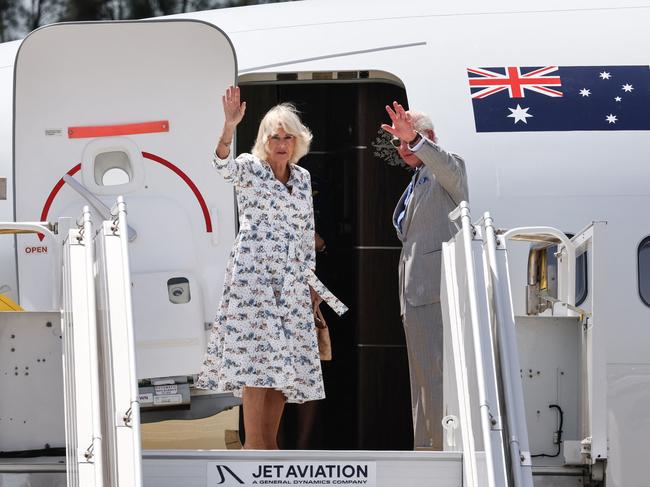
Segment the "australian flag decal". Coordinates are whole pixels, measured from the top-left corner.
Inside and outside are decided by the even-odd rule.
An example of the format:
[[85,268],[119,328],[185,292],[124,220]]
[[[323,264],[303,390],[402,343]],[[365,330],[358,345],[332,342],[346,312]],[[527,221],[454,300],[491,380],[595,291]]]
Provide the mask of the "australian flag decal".
[[650,130],[650,66],[573,66],[513,67],[496,68],[467,68],[469,84],[477,132],[629,130]]

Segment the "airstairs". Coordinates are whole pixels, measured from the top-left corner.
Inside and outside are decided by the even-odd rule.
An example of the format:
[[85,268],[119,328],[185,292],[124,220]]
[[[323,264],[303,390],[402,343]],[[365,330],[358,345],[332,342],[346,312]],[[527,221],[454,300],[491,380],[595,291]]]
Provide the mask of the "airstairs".
[[[521,227],[508,230],[499,230],[488,212],[472,223],[468,204],[463,202],[449,216],[459,229],[454,238],[443,244],[442,298],[444,310],[447,360],[445,399],[447,410],[456,411],[450,423],[459,422],[463,459],[464,485],[516,486],[603,485],[607,458],[605,408],[602,331],[594,325],[594,318],[603,315],[601,304],[592,297],[580,307],[576,306],[577,258],[582,257],[593,297],[605,277],[601,266],[594,265],[601,249],[593,243],[604,239],[606,222],[594,222],[572,238],[552,227]],[[541,252],[553,252],[557,260],[557,294],[551,297],[546,286],[540,290],[531,274],[533,261],[529,255],[528,316],[514,316],[507,246],[516,240],[542,247]],[[559,425],[546,429],[540,427],[542,414],[549,409],[559,411]],[[563,412],[570,412],[570,425]],[[483,466],[485,478],[482,482],[480,470]],[[545,306],[532,306],[537,300]]]
[[[599,408],[591,402],[599,397],[599,386],[591,380],[596,366],[592,328],[583,326],[594,313],[575,306],[575,258],[590,249],[597,227],[592,226],[571,240],[553,228],[535,227],[505,231],[497,231],[489,213],[473,224],[466,202],[449,215],[460,230],[453,239],[443,245],[442,295],[445,323],[445,404],[448,415],[443,419],[445,452],[319,451],[248,451],[144,450],[140,449],[139,412],[131,304],[126,205],[120,197],[110,219],[94,227],[87,206],[77,226],[69,219],[59,220],[57,237],[44,224],[0,224],[0,229],[43,233],[57,243],[62,264],[61,332],[64,370],[66,459],[13,459],[0,461],[0,487],[24,477],[28,485],[83,486],[148,486],[359,485],[383,487],[461,487],[527,487],[553,485],[576,486],[601,480],[598,473],[606,458]],[[515,322],[509,276],[506,245],[511,239],[557,242],[562,287],[557,298],[547,297],[565,316],[550,319],[565,320],[563,333],[573,329],[577,344],[584,353],[574,367],[578,384],[576,440],[564,445],[564,457],[545,465],[534,465],[520,347],[530,327]],[[12,330],[19,312],[0,316],[1,333]]]
[[[44,460],[55,453],[46,448],[36,460],[20,459],[0,464],[0,472],[15,473],[13,480],[7,476],[8,485],[14,485],[23,476],[29,476],[29,483],[19,485],[39,485],[40,478],[47,478],[47,485],[65,485],[69,487],[142,486],[138,394],[135,363],[128,252],[128,235],[125,204],[120,196],[112,213],[114,217],[94,229],[89,208],[85,207],[79,222],[75,225],[68,217],[59,219],[55,234],[51,225],[40,223],[0,224],[0,230],[17,233],[37,233],[46,236],[61,265],[60,306],[57,288],[53,301],[53,308],[60,307],[62,313],[10,313],[2,323],[4,330],[15,328],[17,337],[29,332],[34,341],[43,340],[37,331],[44,318],[48,319],[46,327],[61,335],[62,352],[63,378],[65,425],[65,464],[53,457],[53,461]],[[56,367],[58,360],[50,360],[50,367]],[[0,474],[0,485],[4,485],[3,474]],[[43,398],[42,406],[50,404]],[[55,400],[52,409],[58,410]]]
[[107,485],[140,487],[141,483],[141,457],[139,421],[138,390],[135,368],[135,353],[132,318],[128,250],[128,232],[125,203],[120,197],[114,210],[115,218],[102,222],[96,232],[93,227],[88,207],[84,208],[81,227],[70,230],[63,244],[63,294],[64,380],[66,388],[66,430],[68,486],[98,486]]

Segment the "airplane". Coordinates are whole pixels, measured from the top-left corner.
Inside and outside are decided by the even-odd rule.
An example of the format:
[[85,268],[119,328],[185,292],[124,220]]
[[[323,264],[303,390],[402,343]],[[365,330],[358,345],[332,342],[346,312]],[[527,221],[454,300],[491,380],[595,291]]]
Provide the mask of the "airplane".
[[[471,0],[456,3],[308,0],[199,12],[143,21],[56,24],[38,29],[22,40],[0,45],[0,98],[5,114],[0,123],[0,222],[49,222],[53,237],[39,231],[0,238],[0,293],[14,310],[1,313],[3,386],[0,429],[0,484],[21,478],[66,486],[60,448],[66,444],[60,334],[61,280],[59,239],[89,205],[94,223],[116,218],[111,205],[123,194],[128,214],[129,256],[139,402],[143,423],[176,418],[195,420],[237,405],[232,396],[201,393],[192,387],[217,305],[226,261],[238,227],[234,192],[211,167],[211,158],[223,121],[219,100],[227,85],[238,84],[250,108],[235,140],[237,153],[249,150],[261,115],[278,101],[294,101],[315,135],[311,153],[301,162],[312,174],[317,225],[328,246],[319,259],[319,275],[352,310],[342,318],[327,317],[332,324],[334,361],[323,366],[328,395],[319,415],[321,440],[319,450],[270,452],[143,450],[143,485],[238,485],[264,465],[356,461],[367,485],[461,485],[467,474],[460,438],[445,437],[443,451],[412,451],[407,360],[397,300],[397,263],[400,248],[389,218],[410,177],[379,125],[388,121],[383,107],[394,100],[432,116],[441,145],[466,160],[473,218],[488,211],[503,230],[536,225],[558,229],[583,251],[572,276],[561,268],[568,243],[556,234],[508,241],[508,274],[516,324],[534,485],[645,485],[643,440],[650,434],[647,409],[650,397],[649,311],[650,295],[650,231],[634,213],[649,204],[647,152],[649,69],[643,49],[650,6],[637,0],[583,4],[552,1],[532,6],[505,0],[487,5]],[[455,356],[445,343],[444,405],[449,416],[460,416]],[[21,459],[22,451],[59,456]],[[593,246],[577,245],[593,236]]]

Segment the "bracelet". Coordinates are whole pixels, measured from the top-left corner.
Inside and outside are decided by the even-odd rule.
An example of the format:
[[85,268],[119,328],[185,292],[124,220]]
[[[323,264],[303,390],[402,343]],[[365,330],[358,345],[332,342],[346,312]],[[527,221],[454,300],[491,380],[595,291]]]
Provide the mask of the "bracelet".
[[232,144],[232,140],[227,143],[221,138],[219,139],[219,143],[224,145],[224,146],[228,148]]

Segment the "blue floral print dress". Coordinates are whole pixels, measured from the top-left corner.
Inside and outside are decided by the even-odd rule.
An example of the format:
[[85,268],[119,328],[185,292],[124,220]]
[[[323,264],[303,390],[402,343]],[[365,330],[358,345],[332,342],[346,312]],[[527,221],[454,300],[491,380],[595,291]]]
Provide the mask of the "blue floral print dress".
[[276,178],[269,164],[250,154],[242,154],[235,159],[231,156],[223,160],[215,156],[213,164],[226,180],[236,185],[240,228],[227,265],[221,301],[212,330],[197,387],[241,395],[244,386],[272,388],[282,391],[288,402],[300,403],[325,398],[309,285],[340,315],[348,309],[315,277],[314,222],[310,175],[306,169],[290,163],[290,176],[286,186]]

